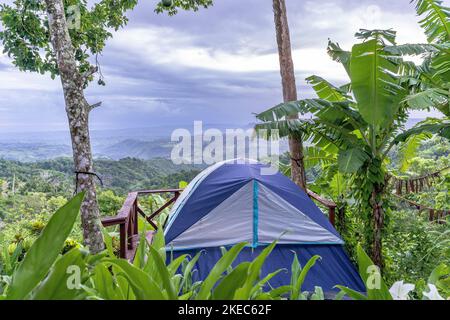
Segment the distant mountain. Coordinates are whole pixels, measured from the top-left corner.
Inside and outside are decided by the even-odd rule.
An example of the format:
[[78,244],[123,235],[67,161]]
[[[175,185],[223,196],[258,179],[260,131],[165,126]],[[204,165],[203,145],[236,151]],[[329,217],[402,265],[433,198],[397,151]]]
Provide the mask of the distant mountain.
[[137,158],[146,160],[156,158],[169,158],[173,145],[174,144],[165,140],[142,141],[140,140],[127,139],[120,142],[107,146],[99,146],[94,149],[94,155],[97,157],[105,157],[116,160],[127,158]]
[[60,144],[32,143],[10,143],[0,142],[0,158],[11,160],[15,160],[25,162],[32,162],[47,159],[70,156],[72,155],[72,151],[70,147],[71,146]]
[[[169,141],[172,131],[177,127],[173,125],[171,126],[161,126],[145,128],[140,128],[113,130],[93,130],[91,134],[94,157],[98,159],[103,158],[115,160],[132,157],[147,160],[157,158],[169,158],[174,142]],[[31,162],[72,156],[72,152],[70,144],[70,138],[67,132],[41,132],[37,133],[2,133],[0,136],[0,159],[15,160],[25,162]],[[202,126],[204,131],[211,128],[216,128],[225,133],[227,128],[240,127],[237,125],[214,125],[210,124]],[[411,127],[424,119],[409,119],[406,128]],[[288,147],[286,141],[282,141],[280,144],[281,153],[287,151]],[[252,128],[254,124],[245,124],[241,129],[247,129]],[[185,125],[184,127],[192,132],[193,128]],[[304,143],[308,146],[308,141]]]

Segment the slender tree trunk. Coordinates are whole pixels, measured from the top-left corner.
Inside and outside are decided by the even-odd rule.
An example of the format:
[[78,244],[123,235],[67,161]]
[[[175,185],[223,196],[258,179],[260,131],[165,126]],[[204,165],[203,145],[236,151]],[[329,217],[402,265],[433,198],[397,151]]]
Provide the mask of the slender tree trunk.
[[371,256],[372,260],[378,267],[383,268],[382,245],[382,233],[384,225],[384,213],[380,199],[382,191],[380,188],[376,188],[372,194],[371,200],[372,204],[373,224],[373,234],[372,251]]
[[[279,54],[280,70],[282,80],[283,94],[284,102],[297,101],[297,92],[294,68],[292,56],[289,29],[285,1],[283,0],[273,0],[273,7],[277,41]],[[306,190],[306,177],[304,164],[303,145],[302,139],[298,137],[289,136],[289,145],[291,157],[291,176],[293,181],[304,190]],[[298,115],[290,117],[292,119],[298,119]]]
[[[66,111],[68,118],[72,144],[74,165],[77,172],[92,172],[93,165],[88,123],[89,114],[91,107],[87,102],[84,96],[83,88],[85,81],[86,75],[81,74],[78,69],[74,54],[74,49],[70,37],[64,9],[63,0],[45,0],[49,22],[51,41],[57,62],[65,99]],[[85,191],[86,195],[81,207],[81,218],[83,230],[84,242],[93,254],[103,250],[104,246],[101,230],[94,178],[92,174],[78,174],[77,187],[77,192]]]

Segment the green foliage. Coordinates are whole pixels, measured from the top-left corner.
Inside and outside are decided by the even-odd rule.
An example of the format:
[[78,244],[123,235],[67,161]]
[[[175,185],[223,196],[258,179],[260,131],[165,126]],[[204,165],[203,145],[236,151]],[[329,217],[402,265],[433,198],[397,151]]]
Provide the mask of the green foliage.
[[[393,53],[387,53],[386,49],[387,45],[395,45],[395,32],[391,30],[360,30],[356,37],[364,42],[354,45],[351,52],[345,52],[337,44],[329,43],[329,53],[332,58],[342,63],[348,72],[351,84],[345,88],[354,94],[349,95],[319,77],[308,78],[320,99],[308,99],[281,104],[256,116],[262,123],[257,125],[256,129],[282,129],[279,134],[283,136],[296,134],[309,139],[315,147],[328,153],[337,155],[337,161],[339,172],[352,182],[352,197],[356,202],[365,225],[365,243],[368,245],[373,243],[374,232],[383,228],[383,223],[373,218],[374,208],[382,207],[382,215],[388,212],[385,177],[388,151],[395,145],[395,138],[400,132],[407,119],[407,107],[402,100],[408,95],[408,89],[401,81],[399,75],[399,64],[392,61]],[[286,124],[286,118],[294,111],[301,114],[312,113],[313,119],[306,121],[299,121]],[[400,56],[396,56],[396,61],[402,60]],[[350,97],[354,96],[355,101]]]
[[155,7],[155,12],[160,13],[167,12],[170,16],[178,13],[178,9],[197,11],[202,7],[207,8],[213,5],[213,0],[163,0],[158,3],[156,9]]
[[[112,299],[116,300],[133,299],[195,299],[199,300],[210,299],[279,299],[288,294],[292,297],[305,298],[309,295],[301,292],[301,286],[307,274],[320,257],[314,256],[302,270],[295,256],[292,273],[294,274],[292,286],[265,290],[271,279],[283,270],[278,270],[261,279],[261,271],[265,261],[276,245],[276,241],[263,249],[260,255],[250,262],[245,262],[234,267],[233,262],[247,243],[242,243],[230,248],[216,264],[203,282],[191,282],[195,264],[200,256],[201,252],[191,259],[186,254],[166,263],[166,251],[162,229],[156,232],[153,241],[150,245],[143,234],[139,243],[136,257],[133,263],[116,257],[113,252],[111,237],[105,232],[106,251],[99,254],[93,255],[79,245],[60,256],[61,249],[75,222],[83,196],[79,194],[54,214],[43,231],[20,262],[18,258],[22,249],[18,247],[11,256],[9,252],[3,252],[7,260],[1,264],[6,266],[2,273],[0,284],[2,298],[11,299],[35,299],[39,300],[66,299]],[[323,299],[323,292],[317,287],[311,297],[313,299]]]
[[27,297],[35,286],[45,277],[61,250],[65,241],[72,229],[79,212],[79,210],[85,193],[81,193],[54,214],[40,236],[33,244],[12,276],[11,283],[8,288],[7,295],[7,299],[23,299]]
[[337,287],[339,288],[348,295],[352,298],[358,300],[392,300],[392,297],[387,286],[384,281],[381,275],[380,270],[372,261],[364,251],[360,245],[358,245],[357,250],[357,257],[358,261],[359,273],[362,279],[366,286],[367,298],[360,293],[348,288],[338,285]]
[[450,41],[450,9],[444,5],[442,1],[438,0],[414,0],[416,6],[417,14],[425,16],[420,23],[426,34],[430,43],[437,41],[437,42],[446,41]]
[[384,270],[384,275],[387,282],[391,284],[400,279],[404,280],[410,283],[416,283],[422,279],[426,278],[436,266],[442,263],[450,263],[450,231],[448,223],[443,225],[429,222],[426,215],[409,210],[402,209],[394,212],[391,220],[391,224],[387,227],[386,234],[383,242],[386,266]]

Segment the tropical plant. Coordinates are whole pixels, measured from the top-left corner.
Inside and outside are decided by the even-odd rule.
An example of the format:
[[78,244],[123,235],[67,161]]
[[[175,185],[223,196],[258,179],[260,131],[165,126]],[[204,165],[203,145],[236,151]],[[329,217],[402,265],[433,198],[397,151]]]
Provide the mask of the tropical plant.
[[[333,59],[342,63],[350,79],[350,84],[339,88],[334,86],[322,78],[315,76],[308,78],[319,99],[309,99],[281,104],[256,116],[262,123],[257,125],[257,129],[265,129],[270,132],[277,128],[280,135],[284,136],[294,131],[310,139],[315,146],[328,153],[337,154],[337,163],[340,173],[345,174],[351,180],[353,196],[358,202],[361,213],[365,215],[367,242],[371,250],[372,257],[378,265],[382,265],[381,242],[387,201],[386,194],[386,162],[388,153],[397,142],[395,139],[402,129],[407,119],[408,105],[402,101],[408,94],[408,90],[402,84],[398,75],[400,71],[399,63],[394,63],[384,48],[395,44],[395,32],[391,30],[361,30],[356,36],[362,43],[354,45],[351,52],[342,50],[338,44],[330,42],[328,48],[329,54]],[[314,114],[312,120],[291,120],[287,117],[293,112],[309,113]],[[396,60],[402,59],[399,55]]]
[[280,299],[288,295],[294,299],[323,299],[323,292],[318,287],[312,295],[301,291],[302,284],[308,272],[320,257],[313,257],[302,269],[296,256],[292,267],[292,282],[290,286],[275,288],[269,286],[270,280],[284,270],[277,270],[261,279],[261,270],[266,260],[276,245],[276,241],[268,246],[252,261],[239,264],[234,267],[233,262],[247,244],[241,243],[223,251],[223,255],[218,261],[203,281],[192,282],[194,267],[202,252],[190,259],[186,254],[175,258],[167,254],[162,229],[155,233],[152,243],[148,244],[143,232],[133,262],[124,259],[120,259],[115,256],[111,238],[107,232],[103,233],[107,250],[98,254],[90,254],[80,246],[74,246],[62,255],[61,252],[77,218],[84,194],[80,193],[55,213],[22,259],[18,259],[23,251],[20,244],[10,253],[4,248],[1,256],[0,299],[132,299],[194,299],[198,300],[211,299]]
[[[446,118],[442,119],[431,118],[420,123],[399,137],[399,141],[406,141],[412,139],[413,146],[418,139],[413,136],[425,132],[440,135],[450,140],[450,21],[450,9],[444,5],[441,0],[413,0],[418,15],[422,17],[420,24],[427,36],[428,44],[408,44],[396,46],[390,46],[386,48],[386,52],[396,55],[421,57],[423,61],[421,65],[417,65],[411,62],[390,57],[400,63],[402,71],[401,81],[408,86],[410,93],[404,99],[411,109],[429,110],[433,108],[440,111]],[[410,145],[409,150],[414,150]]]
[[[360,275],[366,286],[366,295],[343,286],[335,286],[340,289],[341,293],[355,300],[407,300],[415,298],[410,293],[417,288],[415,285],[404,283],[404,281],[398,281],[389,289],[384,280],[378,267],[377,268],[359,244],[357,252],[359,271]],[[421,289],[421,295],[423,300],[445,300],[442,296],[449,297],[450,283],[450,269],[446,264],[441,264],[434,269],[427,281],[427,284]]]

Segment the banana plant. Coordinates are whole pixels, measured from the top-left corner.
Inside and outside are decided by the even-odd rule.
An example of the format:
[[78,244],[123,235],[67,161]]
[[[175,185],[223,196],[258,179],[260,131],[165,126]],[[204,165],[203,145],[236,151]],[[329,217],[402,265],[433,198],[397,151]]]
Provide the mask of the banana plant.
[[[402,81],[408,85],[411,93],[404,99],[412,109],[427,109],[434,108],[442,113],[448,119],[450,116],[450,8],[444,5],[442,0],[413,0],[417,14],[423,19],[419,22],[427,37],[428,43],[420,44],[409,44],[387,47],[386,51],[395,55],[408,56],[418,56],[422,58],[423,62],[420,66],[408,61],[400,61],[403,70]],[[448,137],[448,132],[443,136]]]
[[[445,121],[426,123],[403,133],[411,107],[407,99],[411,94],[410,86],[403,80],[404,62],[400,50],[394,52],[393,48],[397,48],[396,32],[392,30],[361,30],[355,35],[361,42],[354,45],[351,51],[344,50],[337,43],[329,42],[328,52],[332,59],[342,64],[349,77],[348,84],[338,87],[318,76],[312,76],[307,79],[317,94],[318,99],[308,99],[280,104],[256,116],[260,122],[256,126],[256,130],[266,129],[268,136],[279,136],[284,137],[294,133],[302,136],[320,150],[337,156],[337,165],[341,174],[345,175],[354,187],[352,193],[359,206],[365,222],[366,246],[371,249],[371,256],[378,266],[382,266],[382,254],[381,243],[387,199],[387,157],[390,150],[396,145],[404,143],[410,136],[424,133],[439,134],[450,138],[450,125]],[[291,120],[289,116],[296,113],[312,115],[310,120],[297,119]]]

